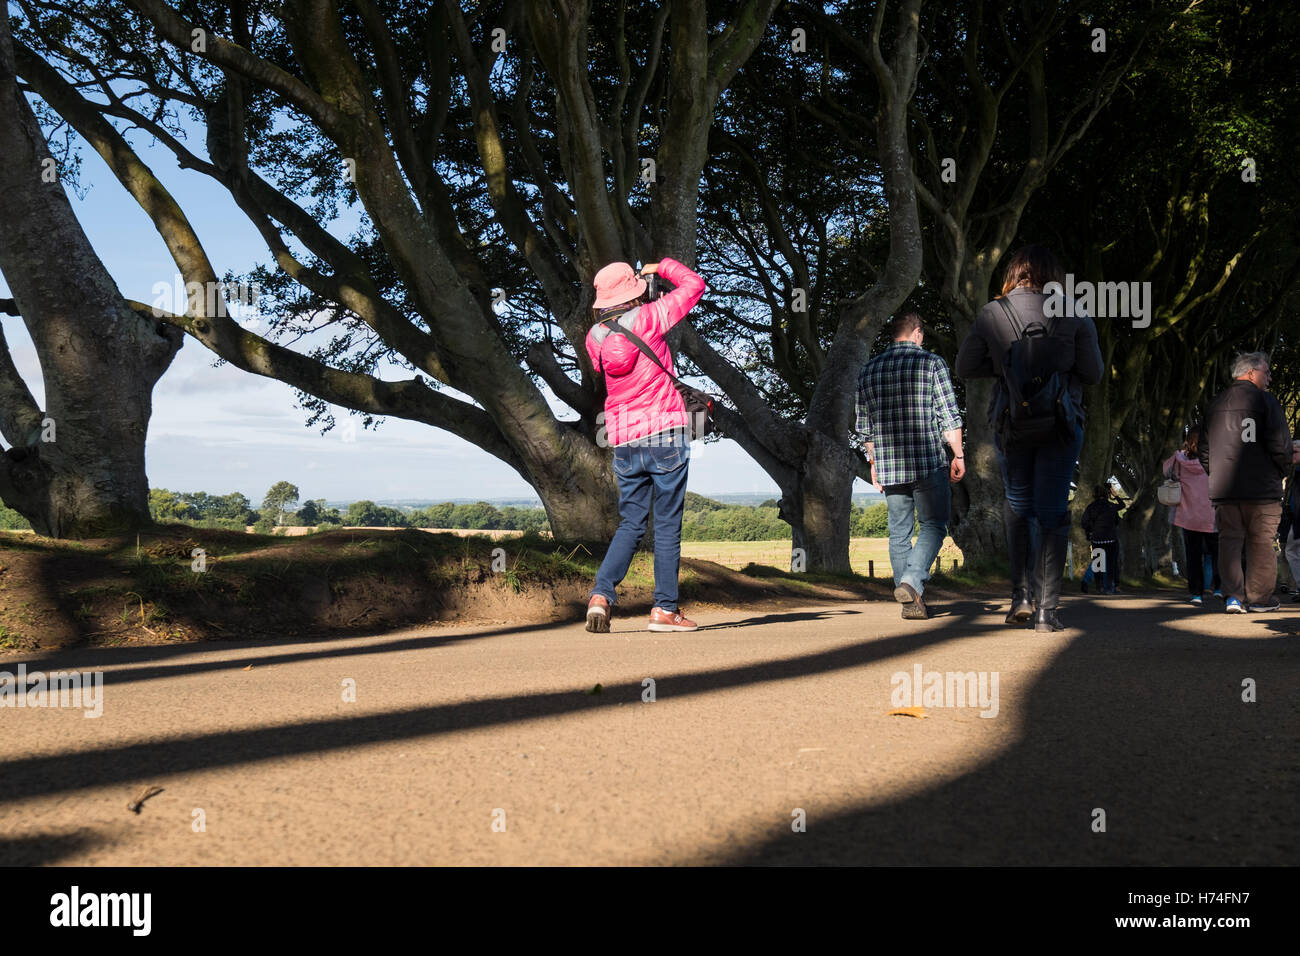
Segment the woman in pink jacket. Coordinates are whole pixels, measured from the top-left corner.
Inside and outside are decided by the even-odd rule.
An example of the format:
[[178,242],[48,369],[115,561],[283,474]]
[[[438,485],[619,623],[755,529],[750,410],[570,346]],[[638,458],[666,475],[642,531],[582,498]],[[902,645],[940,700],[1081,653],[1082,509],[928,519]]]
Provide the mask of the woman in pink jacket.
[[[599,633],[608,632],[617,587],[626,575],[634,553],[644,536],[652,500],[654,507],[654,550],[655,604],[647,627],[652,631],[694,631],[698,626],[681,614],[677,603],[681,532],[689,458],[689,420],[683,400],[665,369],[677,374],[664,336],[699,300],[706,288],[702,278],[682,263],[666,258],[641,270],[643,275],[656,274],[676,286],[674,291],[647,303],[647,283],[627,263],[617,262],[604,267],[594,276],[596,323],[586,336],[586,349],[596,371],[604,376],[607,392],[604,414],[604,434],[614,448],[613,466],[619,490],[620,524],[601,564],[588,606],[586,630]],[[642,353],[627,332],[641,339],[658,359],[658,364]]]
[[1207,554],[1211,557],[1213,575],[1212,586],[1217,597],[1221,596],[1218,563],[1218,538],[1215,513],[1209,494],[1208,477],[1198,458],[1202,426],[1196,425],[1191,428],[1182,449],[1165,461],[1163,469],[1165,475],[1180,482],[1181,496],[1173,518],[1174,526],[1182,529],[1185,547],[1187,580],[1192,604],[1201,605],[1205,588],[1203,556]]

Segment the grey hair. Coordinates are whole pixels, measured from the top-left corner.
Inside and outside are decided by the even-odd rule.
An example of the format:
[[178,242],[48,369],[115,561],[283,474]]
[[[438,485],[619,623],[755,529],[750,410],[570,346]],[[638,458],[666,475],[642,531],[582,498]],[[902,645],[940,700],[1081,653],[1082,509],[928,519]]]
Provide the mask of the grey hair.
[[1235,358],[1232,365],[1231,374],[1232,379],[1238,379],[1253,370],[1262,370],[1267,368],[1269,360],[1267,354],[1263,352],[1250,352],[1248,353],[1239,353]]

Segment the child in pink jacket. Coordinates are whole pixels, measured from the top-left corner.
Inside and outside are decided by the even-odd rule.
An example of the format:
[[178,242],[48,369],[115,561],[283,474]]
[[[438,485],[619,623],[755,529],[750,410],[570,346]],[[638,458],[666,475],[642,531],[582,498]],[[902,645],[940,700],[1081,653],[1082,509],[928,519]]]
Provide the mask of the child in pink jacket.
[[[657,275],[676,286],[672,292],[647,303],[647,283],[626,262],[607,264],[594,276],[596,321],[584,344],[596,373],[604,376],[607,393],[603,419],[603,436],[614,448],[613,466],[619,490],[620,524],[601,564],[588,606],[586,630],[597,633],[608,632],[617,586],[624,579],[633,556],[644,535],[652,501],[655,521],[655,601],[648,627],[652,631],[694,631],[698,626],[679,612],[678,593],[681,530],[689,459],[689,418],[682,398],[665,369],[677,374],[664,336],[698,302],[706,287],[701,277],[679,261],[667,258],[644,267],[641,275]],[[658,364],[641,351],[627,333],[637,336],[658,358]]]
[[1212,586],[1216,596],[1221,596],[1218,563],[1218,536],[1215,512],[1209,494],[1209,479],[1198,458],[1202,426],[1192,426],[1181,449],[1164,462],[1163,471],[1166,477],[1178,479],[1181,487],[1181,495],[1172,523],[1182,529],[1187,564],[1186,573],[1191,603],[1201,605],[1205,588],[1203,556],[1210,555],[1213,573]]

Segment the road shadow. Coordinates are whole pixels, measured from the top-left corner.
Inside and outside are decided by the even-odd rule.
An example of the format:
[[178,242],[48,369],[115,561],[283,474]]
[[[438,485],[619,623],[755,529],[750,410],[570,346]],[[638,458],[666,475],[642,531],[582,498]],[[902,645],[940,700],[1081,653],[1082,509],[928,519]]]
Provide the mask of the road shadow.
[[[119,686],[180,676],[241,670],[250,665],[260,667],[278,666],[325,658],[345,658],[377,654],[426,650],[506,634],[521,635],[562,626],[564,622],[544,622],[531,624],[488,627],[467,633],[431,633],[384,641],[347,638],[348,644],[340,646],[338,636],[318,638],[318,642],[333,645],[316,649],[296,647],[274,654],[227,655],[229,650],[283,647],[284,641],[262,640],[175,646],[155,645],[127,648],[69,648],[30,658],[17,658],[0,663],[0,670],[14,671],[21,662],[29,671],[93,671],[102,666],[128,665],[157,660],[169,660],[198,653],[221,654],[217,659],[146,667],[134,666],[103,672],[104,686]],[[823,610],[765,614],[730,623],[700,626],[699,631],[825,620],[841,615],[863,613],[849,608],[832,608]],[[296,646],[311,642],[298,640]],[[608,640],[603,635],[592,640]]]
[[[1019,742],[973,771],[912,796],[823,816],[807,804],[807,832],[792,833],[788,821],[774,827],[771,839],[736,850],[729,862],[746,865],[1086,865],[1233,866],[1294,865],[1300,850],[1300,645],[1285,638],[1215,634],[1221,616],[1202,614],[1203,635],[1163,626],[1173,616],[1184,616],[1181,606],[1120,609],[1075,601],[1063,612],[1073,629],[1059,636],[1026,634],[1029,640],[1061,640],[1066,646],[1031,687]],[[1255,681],[1257,702],[1244,702],[1243,680]],[[941,734],[945,723],[929,720],[926,730]],[[1282,621],[1260,621],[1267,630],[1281,630]],[[1094,830],[1103,810],[1105,832]]]
[[[228,655],[230,651],[285,647],[286,641],[269,639],[232,642],[189,644],[177,646],[153,645],[125,648],[73,648],[50,652],[41,656],[0,661],[0,671],[14,672],[19,664],[24,664],[29,672],[62,670],[88,672],[102,667],[179,659],[201,653],[219,655],[216,659],[144,667],[138,666],[103,672],[103,684],[116,686],[194,674],[241,670],[248,666],[265,667],[289,664],[324,658],[345,658],[375,654],[424,650],[505,634],[522,635],[555,627],[555,622],[489,627],[467,633],[436,632],[384,641],[335,636],[292,641],[294,649],[275,654]],[[305,649],[299,645],[312,643],[334,645]]]
[[[736,849],[729,863],[769,865],[854,864],[917,865],[1291,865],[1296,857],[1300,802],[1300,646],[1279,630],[1289,623],[1281,616],[1259,619],[1260,636],[1224,630],[1224,616],[1169,604],[1125,607],[1075,600],[1063,612],[1072,630],[1051,636],[1020,630],[1026,641],[1050,641],[1061,649],[1028,689],[1020,738],[976,769],[911,796],[825,814],[808,805],[808,832],[790,833],[787,824],[774,824],[772,838]],[[641,683],[607,684],[598,697],[574,690],[479,699],[354,717],[333,717],[271,727],[172,738],[78,752],[18,758],[0,762],[0,803],[196,771],[545,718],[640,701]],[[917,653],[956,640],[1008,630],[986,599],[948,602],[949,617],[920,623],[907,632],[774,660],[657,677],[658,694],[673,699],[766,682],[821,675]],[[1253,680],[1258,702],[1243,702],[1243,681]],[[1094,831],[1097,809],[1105,811],[1105,832]],[[925,721],[927,732],[943,733],[944,721]],[[1205,633],[1185,630],[1190,619]]]
[[[334,717],[262,728],[189,736],[69,753],[16,758],[0,762],[0,803],[109,784],[123,783],[309,753],[322,753],[366,745],[562,715],[590,709],[640,701],[643,688],[640,679],[604,686],[600,695],[589,695],[585,687],[568,691],[487,698],[352,717]],[[888,637],[869,637],[860,642],[806,654],[726,668],[656,676],[659,695],[676,698],[853,668],[966,636],[969,631],[929,626],[929,622],[916,622],[923,626],[907,634]]]
[[39,866],[52,864],[74,857],[97,845],[99,841],[76,831],[76,833],[40,833],[22,837],[10,837],[0,838],[0,866]]
[[849,608],[835,608],[831,609],[764,614],[743,619],[739,621],[716,624],[701,625],[697,631],[714,631],[738,628],[748,628],[766,625],[820,621],[824,621],[840,616],[861,614],[861,611]]

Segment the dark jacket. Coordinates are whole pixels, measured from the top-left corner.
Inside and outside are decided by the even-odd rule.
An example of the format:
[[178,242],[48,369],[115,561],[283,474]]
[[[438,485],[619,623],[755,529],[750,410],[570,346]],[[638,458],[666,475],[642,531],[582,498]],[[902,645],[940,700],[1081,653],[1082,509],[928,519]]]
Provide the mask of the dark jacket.
[[[1105,369],[1093,320],[1086,316],[1061,316],[1051,320],[1044,317],[1045,294],[1025,288],[1011,290],[1004,298],[1014,310],[1023,327],[1036,320],[1045,324],[1055,323],[1051,335],[1059,342],[1057,371],[1069,371],[1069,391],[1082,417],[1082,387],[1100,382]],[[996,425],[995,415],[1005,398],[1005,387],[1002,381],[1003,363],[1016,335],[1001,306],[994,300],[983,307],[961,345],[952,372],[961,379],[988,377],[997,378],[988,413],[990,424]]]
[[1090,542],[1106,542],[1118,540],[1118,531],[1120,504],[1112,500],[1099,499],[1093,501],[1082,513],[1081,526]]
[[[1207,412],[1204,432],[1199,447],[1199,458],[1209,477],[1209,494],[1212,501],[1249,500],[1282,500],[1283,481],[1292,471],[1292,440],[1282,407],[1275,397],[1247,380],[1234,381],[1212,401]],[[1246,441],[1248,419],[1253,421],[1253,440]]]

